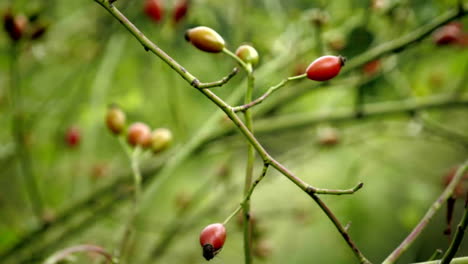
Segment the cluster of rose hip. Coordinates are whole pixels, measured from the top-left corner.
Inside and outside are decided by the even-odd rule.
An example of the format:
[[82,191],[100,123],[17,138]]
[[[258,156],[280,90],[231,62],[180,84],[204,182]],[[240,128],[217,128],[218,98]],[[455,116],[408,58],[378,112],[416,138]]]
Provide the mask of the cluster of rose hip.
[[39,15],[35,14],[31,16],[27,17],[22,14],[13,14],[12,10],[7,10],[3,17],[3,25],[5,30],[12,41],[16,42],[22,39],[36,40],[42,37],[46,31],[47,25],[39,19]]
[[[202,51],[213,53],[218,53],[223,51],[225,47],[225,41],[218,33],[209,27],[200,26],[187,30],[185,36],[186,40]],[[307,78],[316,81],[327,81],[338,75],[345,62],[345,58],[338,56],[329,56],[323,56],[313,61],[301,75],[305,74]],[[200,235],[200,243],[203,249],[203,255],[206,260],[212,259],[222,248],[226,239],[226,229],[223,223],[215,223],[209,225],[203,229]],[[249,65],[254,66],[258,63],[259,59],[258,52],[251,45],[242,45],[234,52],[242,61]]]
[[152,131],[148,125],[142,122],[136,122],[132,124],[126,130],[126,115],[120,108],[115,105],[111,105],[108,110],[106,117],[106,124],[110,131],[116,135],[122,135],[125,131],[128,144],[134,147],[140,147],[144,149],[151,149],[155,154],[165,150],[170,146],[173,137],[171,131],[166,128],[158,128]]
[[[165,9],[161,0],[146,0],[144,6],[144,11],[153,21],[157,22],[161,22],[163,18]],[[187,14],[189,6],[189,0],[178,0],[174,6],[172,12],[172,22],[176,23],[180,22]]]

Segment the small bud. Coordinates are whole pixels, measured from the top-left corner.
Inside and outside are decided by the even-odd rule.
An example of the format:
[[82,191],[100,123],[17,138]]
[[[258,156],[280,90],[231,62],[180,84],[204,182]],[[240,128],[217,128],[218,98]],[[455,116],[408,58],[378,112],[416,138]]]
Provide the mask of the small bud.
[[172,142],[172,134],[170,130],[165,128],[159,128],[155,130],[154,130],[151,135],[151,149],[152,149],[154,153],[158,153],[168,148]]
[[128,130],[127,135],[127,140],[130,145],[135,146],[140,146],[144,147],[148,145],[148,144],[151,140],[151,131],[149,127],[145,124],[140,122],[137,122],[132,124]]
[[242,45],[237,49],[235,54],[243,61],[248,64],[250,64],[253,66],[254,66],[258,63],[259,59],[259,56],[257,51],[256,50],[256,49],[249,45]]
[[203,51],[213,53],[218,53],[222,51],[225,46],[225,41],[217,32],[212,29],[204,26],[200,26],[187,30],[185,34],[185,39],[193,44],[194,46]]
[[340,140],[340,137],[338,132],[335,128],[326,126],[328,127],[320,127],[317,132],[318,143],[325,146],[332,146],[338,144]]
[[334,33],[333,33],[326,35],[325,39],[327,44],[330,49],[336,52],[338,52],[344,49],[347,45],[347,43],[344,35],[340,33],[336,32]]
[[328,23],[329,19],[329,17],[328,13],[322,10],[318,9],[312,9],[310,13],[310,22],[316,26],[323,26]]
[[125,127],[126,122],[126,118],[125,114],[119,107],[115,105],[111,105],[108,110],[107,112],[106,119],[106,124],[110,131],[116,135],[121,134]]

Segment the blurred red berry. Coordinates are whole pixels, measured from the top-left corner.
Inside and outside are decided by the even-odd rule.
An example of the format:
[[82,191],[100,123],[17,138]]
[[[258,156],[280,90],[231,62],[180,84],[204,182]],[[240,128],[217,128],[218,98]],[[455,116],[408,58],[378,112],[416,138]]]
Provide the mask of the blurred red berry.
[[70,147],[75,147],[79,145],[81,138],[81,134],[77,127],[70,127],[66,132],[65,138],[66,144]]
[[219,223],[209,225],[203,229],[200,235],[200,243],[203,248],[203,255],[206,260],[212,259],[222,248],[226,239],[226,230],[223,224]]
[[153,21],[157,22],[160,22],[162,19],[164,11],[162,3],[160,0],[146,0],[144,6],[144,11],[148,17],[149,16]]
[[189,1],[187,0],[178,0],[176,4],[173,11],[173,22],[177,24],[178,23],[183,19],[186,17],[189,5]]
[[149,145],[151,142],[151,131],[148,125],[145,124],[140,122],[137,122],[132,124],[129,128],[127,132],[127,140],[130,145],[135,146],[139,145],[144,147]]
[[462,28],[462,24],[460,23],[454,22],[446,25],[436,30],[433,34],[433,40],[436,45],[448,45],[457,43],[462,36],[463,35]]
[[464,48],[462,47],[467,47],[468,45],[468,33],[463,33],[459,38],[457,41],[457,43],[460,47]]
[[377,59],[369,62],[364,65],[362,69],[365,75],[371,76],[375,74],[380,70],[380,66],[381,66],[380,60]]
[[338,132],[335,128],[331,127],[320,127],[317,132],[317,136],[319,144],[326,146],[332,146],[338,144],[340,140],[340,137]]

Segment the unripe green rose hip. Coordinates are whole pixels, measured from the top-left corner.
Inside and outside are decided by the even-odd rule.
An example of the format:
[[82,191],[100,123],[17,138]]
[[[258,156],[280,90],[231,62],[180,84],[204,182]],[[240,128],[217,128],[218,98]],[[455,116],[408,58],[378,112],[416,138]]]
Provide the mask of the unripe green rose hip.
[[225,46],[225,41],[217,32],[212,29],[204,26],[200,26],[187,30],[185,34],[185,39],[193,44],[194,46],[203,51],[214,53],[221,52]]
[[156,153],[163,151],[169,147],[172,142],[172,138],[173,138],[172,134],[170,130],[165,128],[159,128],[155,130],[154,130],[151,135],[151,148],[155,154]]
[[254,66],[258,63],[259,59],[259,56],[257,51],[256,50],[256,49],[249,45],[242,45],[237,49],[235,54],[243,61],[248,64],[250,64],[253,66]]
[[125,114],[119,107],[115,105],[111,105],[108,110],[106,116],[106,124],[110,131],[116,135],[121,134],[125,127],[126,123],[126,118]]

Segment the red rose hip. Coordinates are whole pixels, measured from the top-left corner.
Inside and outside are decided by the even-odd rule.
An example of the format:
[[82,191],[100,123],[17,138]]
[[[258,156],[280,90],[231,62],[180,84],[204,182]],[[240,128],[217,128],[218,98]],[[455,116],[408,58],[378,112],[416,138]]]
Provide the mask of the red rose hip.
[[338,75],[341,69],[345,62],[345,58],[341,56],[336,56],[326,55],[328,56],[323,56],[319,58],[314,61],[307,67],[306,72],[308,78],[315,81],[326,81],[331,79]]
[[189,4],[189,0],[179,0],[174,7],[173,16],[172,18],[174,23],[177,23],[181,21],[187,15]]
[[79,130],[75,127],[71,127],[66,131],[65,140],[66,142],[69,147],[75,147],[79,145],[81,139],[81,135]]
[[163,14],[163,8],[162,4],[160,0],[146,0],[144,6],[144,11],[152,20],[156,22],[160,22],[162,20]]
[[200,235],[200,243],[203,248],[203,256],[206,260],[210,260],[221,250],[224,244],[226,237],[226,230],[223,224],[219,223],[209,225],[203,229]]
[[137,122],[132,124],[128,130],[127,135],[127,140],[130,145],[135,146],[140,146],[144,147],[148,145],[151,141],[151,131],[149,127],[145,124],[140,122]]

